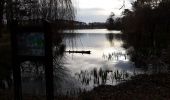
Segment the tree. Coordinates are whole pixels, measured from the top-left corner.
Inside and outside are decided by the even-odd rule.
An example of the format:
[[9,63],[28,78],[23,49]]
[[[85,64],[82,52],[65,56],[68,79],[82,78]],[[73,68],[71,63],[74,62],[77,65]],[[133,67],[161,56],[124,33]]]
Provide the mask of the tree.
[[26,20],[33,21],[33,20],[35,21],[39,19],[44,19],[53,21],[58,20],[74,20],[74,8],[72,4],[71,0],[9,0],[11,1],[7,1],[7,11],[6,13],[7,17],[6,17],[8,22],[10,22],[10,20],[16,20],[21,21]]
[[114,28],[114,20],[115,14],[112,12],[107,20],[106,19],[107,28],[110,30]]

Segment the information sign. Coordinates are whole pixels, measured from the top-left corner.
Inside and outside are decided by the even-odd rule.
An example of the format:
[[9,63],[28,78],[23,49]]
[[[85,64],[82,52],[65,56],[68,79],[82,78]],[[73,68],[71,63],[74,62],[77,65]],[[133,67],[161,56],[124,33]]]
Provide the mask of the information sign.
[[16,38],[17,42],[17,50],[18,48],[17,53],[17,54],[21,56],[45,56],[45,42],[44,33],[33,32],[29,33],[30,32],[26,32],[24,33],[18,33],[16,36],[17,40]]

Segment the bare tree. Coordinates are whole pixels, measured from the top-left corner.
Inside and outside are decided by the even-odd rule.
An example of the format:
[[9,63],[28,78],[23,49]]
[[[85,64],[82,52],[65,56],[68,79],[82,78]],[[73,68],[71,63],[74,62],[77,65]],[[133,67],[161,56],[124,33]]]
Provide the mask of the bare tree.
[[53,21],[58,20],[74,20],[74,9],[71,0],[10,0],[12,1],[8,2],[8,9],[9,9],[7,13],[7,20],[10,21],[11,19],[16,20],[21,20],[19,21],[26,20],[32,20],[45,19]]

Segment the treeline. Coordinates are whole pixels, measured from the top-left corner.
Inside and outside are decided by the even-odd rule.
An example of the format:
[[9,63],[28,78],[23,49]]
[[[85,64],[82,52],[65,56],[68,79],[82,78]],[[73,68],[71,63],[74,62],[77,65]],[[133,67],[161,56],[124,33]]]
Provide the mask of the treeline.
[[97,22],[87,23],[89,24],[82,22],[78,22],[80,23],[74,24],[76,26],[73,28],[78,29],[102,29],[106,28],[106,23],[101,22]]
[[87,23],[78,21],[68,20],[60,20],[63,21],[65,23],[64,28],[67,29],[102,29],[106,28],[106,23],[102,22],[95,22]]

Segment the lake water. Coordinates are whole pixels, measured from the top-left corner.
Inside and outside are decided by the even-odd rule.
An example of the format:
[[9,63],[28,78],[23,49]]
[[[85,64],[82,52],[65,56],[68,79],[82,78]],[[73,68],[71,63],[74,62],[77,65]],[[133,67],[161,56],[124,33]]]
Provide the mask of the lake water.
[[[63,40],[63,44],[66,46],[65,51],[90,51],[90,54],[86,53],[73,53],[65,52],[63,56],[56,59],[60,62],[55,65],[56,67],[55,77],[54,81],[55,89],[54,87],[55,93],[55,94],[59,93],[60,94],[70,94],[85,90],[90,90],[99,85],[104,84],[111,85],[115,85],[126,80],[130,78],[130,76],[143,72],[141,70],[134,67],[134,63],[130,61],[130,57],[127,51],[127,49],[123,48],[124,41],[122,39],[121,31],[109,31],[105,29],[80,29],[82,30],[66,31],[65,32],[65,36]],[[32,74],[29,76],[33,77],[28,81],[24,81],[23,79],[23,93],[45,94],[45,80],[43,79],[44,75],[43,68],[42,66],[37,69],[42,73],[40,73],[41,77],[40,77],[35,74],[37,78]],[[61,65],[60,69],[57,67]],[[34,72],[35,68],[31,70]]]
[[[76,36],[71,38],[67,37],[65,42],[66,44],[66,51],[70,51],[68,50],[75,51],[91,51],[91,54],[71,53],[69,54],[68,52],[66,55],[67,59],[66,63],[67,62],[66,66],[70,69],[72,73],[80,72],[82,70],[90,70],[94,68],[105,68],[105,67],[113,69],[113,65],[120,63],[129,63],[129,57],[125,58],[124,56],[120,56],[117,60],[115,56],[111,56],[113,57],[109,59],[109,55],[113,53],[119,53],[126,54],[126,50],[122,47],[123,43],[124,42],[120,39],[117,39],[113,36],[111,35],[118,34],[122,34],[118,31],[108,31],[104,29],[100,29],[96,30],[92,29],[90,30],[80,30],[76,31],[81,33],[77,33]],[[109,35],[114,38],[109,40]],[[128,68],[124,68],[122,69],[126,69]],[[89,33],[84,33],[87,32]],[[73,38],[73,42],[72,40]],[[118,69],[120,69],[119,67]]]
[[[115,85],[122,81],[117,81],[120,80],[127,79],[131,76],[137,73],[141,73],[141,70],[135,69],[134,66],[133,62],[130,61],[130,57],[127,52],[127,51],[123,46],[124,42],[121,38],[121,31],[109,31],[106,29],[83,29],[79,30],[75,30],[71,32],[72,31],[65,31],[66,37],[65,35],[64,43],[66,46],[66,51],[91,51],[91,54],[73,53],[66,52],[64,56],[65,57],[64,62],[64,66],[69,70],[69,74],[70,74],[69,80],[73,79],[75,81],[65,82],[64,91],[72,88],[84,88],[87,90],[89,90],[96,86],[103,84],[114,85]],[[107,75],[103,74],[107,72]],[[68,83],[72,82],[71,85]]]
[[[100,68],[119,69],[126,70],[130,72],[132,72],[131,68],[132,68],[130,63],[128,55],[126,55],[126,50],[122,47],[123,43],[124,42],[120,39],[117,39],[112,35],[117,34],[121,34],[121,32],[117,31],[108,31],[105,29],[96,29],[98,30],[91,29],[87,30],[76,30],[77,34],[75,37],[69,38],[71,37],[66,37],[65,44],[66,42],[66,51],[70,50],[73,51],[91,51],[91,54],[84,54],[78,53],[80,54],[70,53],[71,54],[68,53],[66,54],[67,62],[66,66],[71,70],[72,74],[79,72],[82,70],[91,70],[94,68]],[[117,60],[116,55],[118,53],[122,54],[122,57],[121,54]],[[115,53],[115,57],[114,55],[109,58],[109,55],[113,54]],[[127,56],[125,60],[124,54]],[[127,65],[125,66],[121,66],[120,68],[120,65]],[[111,36],[111,39],[108,38],[110,38]]]

